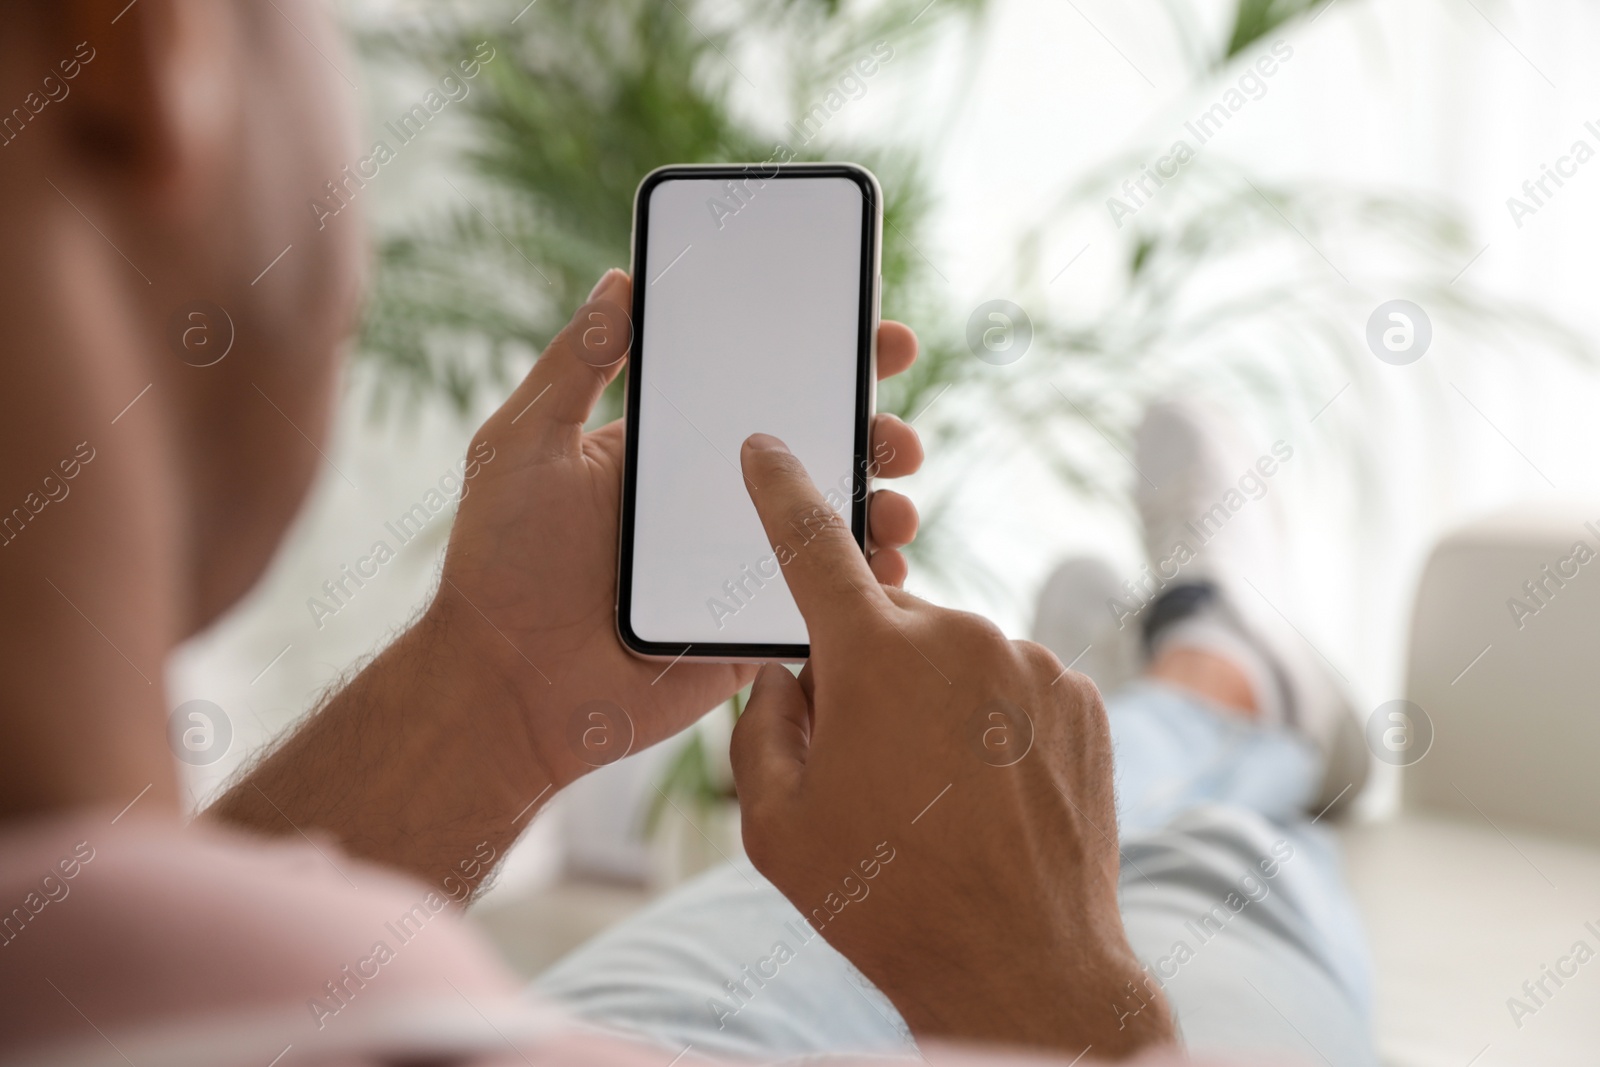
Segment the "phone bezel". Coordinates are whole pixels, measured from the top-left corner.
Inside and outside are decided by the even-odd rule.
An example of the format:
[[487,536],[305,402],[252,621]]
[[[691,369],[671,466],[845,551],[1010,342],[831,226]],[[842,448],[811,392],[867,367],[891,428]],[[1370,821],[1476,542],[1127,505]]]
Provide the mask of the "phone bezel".
[[645,320],[648,283],[639,284],[641,266],[647,264],[650,200],[656,187],[673,180],[758,179],[762,181],[832,177],[854,181],[863,197],[855,409],[855,433],[850,524],[853,536],[864,549],[867,533],[871,419],[875,406],[877,328],[879,319],[882,191],[874,175],[864,167],[846,163],[763,163],[722,165],[670,165],[653,170],[642,179],[635,196],[632,243],[633,298],[631,347],[625,373],[625,441],[619,535],[616,623],[620,640],[633,654],[652,659],[692,658],[713,661],[773,660],[800,661],[809,657],[809,644],[746,643],[677,643],[645,640],[634,631],[631,618],[639,410],[641,379],[637,372],[643,363],[642,325]]

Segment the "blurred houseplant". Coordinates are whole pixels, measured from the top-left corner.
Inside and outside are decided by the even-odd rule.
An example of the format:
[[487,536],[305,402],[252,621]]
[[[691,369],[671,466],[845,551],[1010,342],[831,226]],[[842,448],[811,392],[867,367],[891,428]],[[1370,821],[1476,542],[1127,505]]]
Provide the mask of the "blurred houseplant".
[[[1047,306],[1044,288],[1062,265],[1049,249],[1074,251],[1085,233],[1115,246],[1124,269],[1111,280],[1109,297],[1085,313],[1055,312],[1035,327],[1035,358],[1007,380],[990,380],[986,401],[1009,417],[991,423],[1045,461],[1065,484],[1126,506],[1131,469],[1126,457],[1132,429],[1150,400],[1191,382],[1231,377],[1262,411],[1317,418],[1344,388],[1370,389],[1378,367],[1362,330],[1375,305],[1402,291],[1459,333],[1465,345],[1492,351],[1511,348],[1588,361],[1593,355],[1579,335],[1546,316],[1478,289],[1462,276],[1483,251],[1453,209],[1430,198],[1304,179],[1287,182],[1265,179],[1201,146],[1193,121],[1228,99],[1256,62],[1305,29],[1332,5],[1332,0],[1237,0],[1223,43],[1210,48],[1186,0],[1165,0],[1180,41],[1186,43],[1193,73],[1189,86],[1124,153],[1087,168],[1019,244],[1010,285],[1026,305]],[[1327,421],[1343,433],[1349,475],[1363,491],[1380,483],[1368,433],[1333,414]],[[1181,137],[1198,156],[1146,200],[1125,192],[1174,142]],[[1357,274],[1350,264],[1384,264],[1381,276]]]
[[[844,144],[831,127],[804,141],[782,121],[763,122],[744,115],[739,98],[782,95],[797,117],[834,94],[829,111],[838,114],[840,75],[881,41],[901,64],[943,22],[974,16],[985,0],[884,0],[862,15],[835,0],[743,0],[737,30],[719,28],[697,5],[643,0],[587,4],[540,3],[509,23],[517,4],[467,5],[481,13],[442,25],[363,34],[368,50],[426,71],[445,69],[486,40],[497,50],[466,105],[475,137],[465,161],[474,181],[441,209],[385,237],[362,350],[385,369],[386,393],[444,394],[464,412],[484,384],[501,384],[562,325],[604,269],[629,262],[632,194],[644,173],[665,163],[767,160],[781,139],[799,160],[851,159],[878,172],[885,190],[884,315],[908,318],[936,303],[928,266],[914,249],[929,214],[930,198],[915,152]],[[930,346],[916,371],[879,398],[883,409],[906,413],[947,379],[960,354],[945,339]],[[596,420],[614,419],[621,406],[615,386]],[[783,79],[757,90],[740,67]]]

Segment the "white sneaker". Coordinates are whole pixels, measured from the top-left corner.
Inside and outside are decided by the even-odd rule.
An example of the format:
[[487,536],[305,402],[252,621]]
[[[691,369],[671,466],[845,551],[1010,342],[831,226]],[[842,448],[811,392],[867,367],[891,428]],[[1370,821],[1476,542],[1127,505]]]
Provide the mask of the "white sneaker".
[[1270,492],[1272,478],[1281,464],[1292,457],[1292,448],[1282,443],[1263,453],[1253,448],[1231,419],[1213,408],[1191,401],[1164,401],[1148,408],[1136,435],[1136,461],[1140,474],[1135,498],[1144,527],[1146,551],[1157,576],[1170,582],[1172,574],[1182,581],[1223,581],[1247,574],[1270,597],[1282,587],[1281,564],[1282,522],[1276,498]]
[[1149,580],[1126,592],[1136,600],[1148,651],[1171,639],[1201,645],[1237,661],[1251,677],[1265,721],[1283,722],[1311,739],[1325,754],[1326,775],[1313,809],[1323,811],[1337,800],[1340,811],[1359,793],[1368,772],[1368,756],[1360,727],[1336,671],[1282,613],[1284,560],[1281,514],[1271,488],[1280,467],[1293,459],[1293,449],[1281,441],[1264,450],[1252,448],[1233,422],[1216,410],[1192,401],[1167,401],[1148,408],[1136,439],[1136,462],[1140,475],[1136,497],[1145,532]]
[[1064,664],[1090,677],[1104,694],[1112,693],[1137,677],[1143,664],[1141,629],[1135,624],[1118,625],[1117,615],[1108,609],[1108,604],[1123,594],[1111,566],[1098,558],[1083,556],[1065,560],[1051,573],[1038,596],[1031,639],[1051,650]]

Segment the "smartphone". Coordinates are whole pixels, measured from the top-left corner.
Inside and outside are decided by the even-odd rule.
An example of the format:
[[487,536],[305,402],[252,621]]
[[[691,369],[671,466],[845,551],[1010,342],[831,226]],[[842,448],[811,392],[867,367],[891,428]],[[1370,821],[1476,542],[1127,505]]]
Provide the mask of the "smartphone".
[[662,167],[645,176],[636,194],[633,235],[632,350],[626,370],[626,440],[620,537],[617,624],[623,645],[642,657],[799,660],[809,655],[808,633],[748,493],[739,463],[742,442],[756,431],[783,439],[864,546],[870,457],[870,419],[875,403],[882,197],[876,177],[855,164],[768,164]]

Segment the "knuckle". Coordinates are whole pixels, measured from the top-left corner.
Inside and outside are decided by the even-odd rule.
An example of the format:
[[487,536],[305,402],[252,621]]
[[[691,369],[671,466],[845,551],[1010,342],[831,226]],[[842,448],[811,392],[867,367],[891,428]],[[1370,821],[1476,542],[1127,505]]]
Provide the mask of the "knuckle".
[[966,647],[987,657],[1010,655],[1011,643],[997,624],[982,615],[961,611],[950,612],[949,627],[952,637]]
[[1080,719],[1088,720],[1105,719],[1105,710],[1103,700],[1096,683],[1086,675],[1076,671],[1068,671],[1054,687],[1062,690],[1062,699]]
[[827,504],[801,500],[787,509],[784,523],[787,531],[800,546],[819,539],[836,539],[840,537],[851,537],[850,532],[842,516]]
[[1060,677],[1065,683],[1062,673],[1066,667],[1055,654],[1044,646],[1030,640],[1019,640],[1012,643],[1027,669],[1036,676],[1041,676],[1047,685]]
[[933,607],[930,603],[914,593],[899,587],[885,587],[885,591],[893,607],[905,617],[913,617],[929,610]]
[[772,870],[779,857],[778,835],[768,826],[768,820],[763,809],[758,805],[752,813],[755,817],[746,816],[742,818],[740,830],[743,845],[747,856],[758,871],[766,874]]

